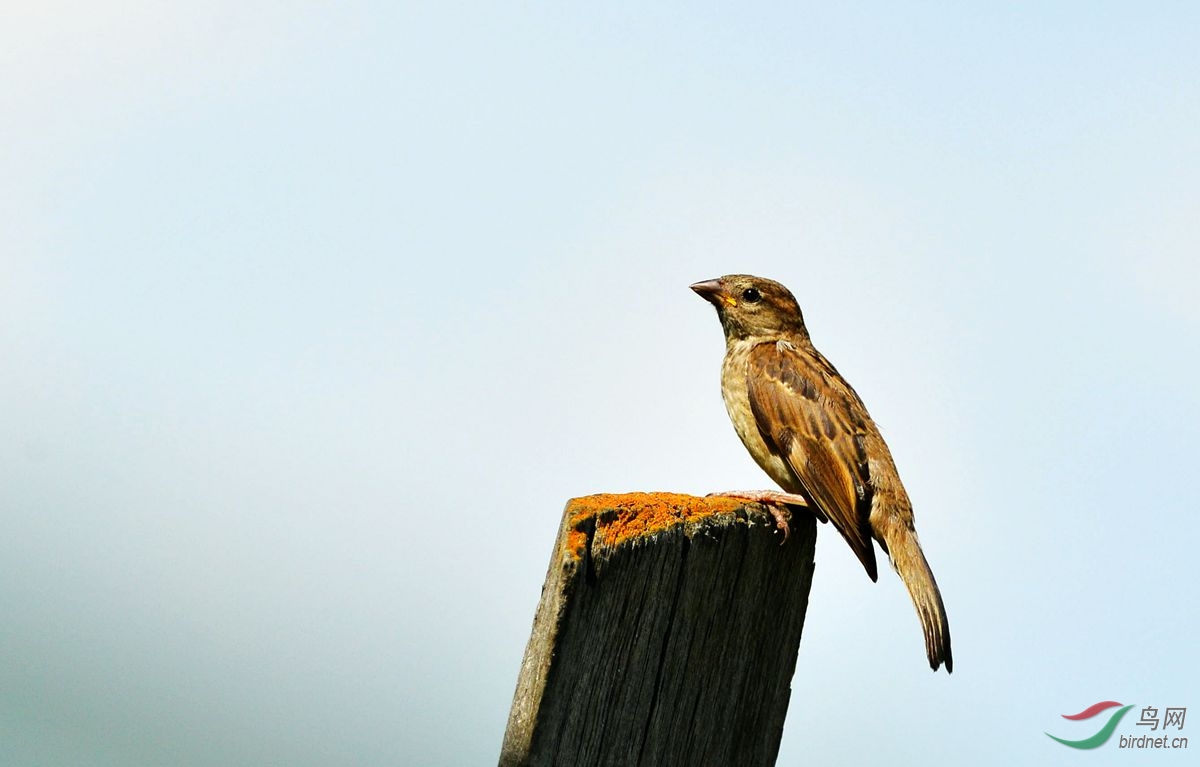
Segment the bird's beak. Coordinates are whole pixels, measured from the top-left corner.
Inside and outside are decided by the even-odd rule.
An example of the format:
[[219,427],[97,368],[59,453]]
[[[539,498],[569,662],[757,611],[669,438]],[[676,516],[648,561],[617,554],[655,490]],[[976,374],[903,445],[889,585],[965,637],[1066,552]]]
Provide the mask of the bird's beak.
[[737,306],[737,300],[726,293],[720,279],[714,279],[693,284],[689,287],[704,299],[719,307],[723,304],[733,307]]

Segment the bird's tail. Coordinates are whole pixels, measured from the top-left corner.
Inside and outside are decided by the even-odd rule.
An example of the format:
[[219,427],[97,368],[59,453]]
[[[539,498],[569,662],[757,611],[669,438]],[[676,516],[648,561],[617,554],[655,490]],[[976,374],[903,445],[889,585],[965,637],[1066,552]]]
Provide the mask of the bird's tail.
[[927,654],[931,668],[935,671],[944,663],[947,673],[952,672],[953,665],[950,633],[946,612],[938,586],[918,541],[915,531],[909,525],[899,524],[893,527],[887,545],[893,564],[906,586],[915,607],[923,629]]

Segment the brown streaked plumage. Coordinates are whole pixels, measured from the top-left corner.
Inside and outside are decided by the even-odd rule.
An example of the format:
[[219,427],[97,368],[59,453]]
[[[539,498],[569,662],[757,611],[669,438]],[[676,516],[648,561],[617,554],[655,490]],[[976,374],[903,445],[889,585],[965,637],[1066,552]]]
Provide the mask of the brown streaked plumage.
[[722,394],[735,430],[759,466],[787,492],[804,496],[819,519],[833,523],[863,565],[873,582],[878,577],[872,538],[878,541],[907,587],[923,627],[929,666],[952,671],[951,638],[942,597],[917,539],[912,508],[886,443],[856,392],[812,344],[797,302],[785,286],[771,280],[747,275],[730,275],[690,286],[715,306],[726,337],[726,353],[722,368]]

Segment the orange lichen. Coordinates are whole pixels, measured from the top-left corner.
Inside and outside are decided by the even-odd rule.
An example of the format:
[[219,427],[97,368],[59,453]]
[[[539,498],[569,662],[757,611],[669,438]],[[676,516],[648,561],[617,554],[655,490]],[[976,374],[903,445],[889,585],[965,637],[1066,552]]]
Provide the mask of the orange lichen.
[[587,529],[593,525],[607,545],[615,546],[635,538],[651,536],[680,524],[695,523],[718,514],[730,512],[745,505],[744,501],[723,497],[700,497],[676,493],[659,492],[653,493],[600,494],[571,499],[567,511],[570,526],[565,545],[567,553],[576,558],[581,557],[588,542]]
[[572,528],[568,533],[565,546],[566,550],[574,559],[581,559],[588,542],[588,535],[584,530]]

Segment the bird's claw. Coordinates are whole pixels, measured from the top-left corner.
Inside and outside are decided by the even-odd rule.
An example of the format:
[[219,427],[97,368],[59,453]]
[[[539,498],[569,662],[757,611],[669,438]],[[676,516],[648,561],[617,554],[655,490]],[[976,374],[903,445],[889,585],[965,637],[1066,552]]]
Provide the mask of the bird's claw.
[[783,532],[783,539],[779,545],[783,545],[787,541],[790,534],[790,530],[788,522],[791,514],[786,510],[778,506],[771,504],[767,504],[766,507],[775,519],[777,528]]
[[706,497],[726,497],[749,501],[761,504],[766,507],[775,520],[777,529],[782,530],[784,537],[781,545],[786,542],[790,534],[789,520],[791,515],[785,506],[792,505],[808,507],[808,501],[801,495],[776,491],[764,490],[762,491],[733,491],[709,493]]

